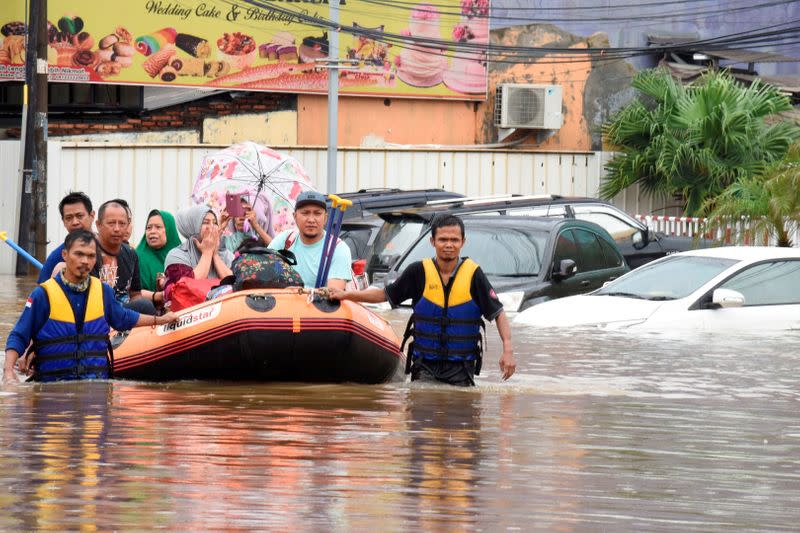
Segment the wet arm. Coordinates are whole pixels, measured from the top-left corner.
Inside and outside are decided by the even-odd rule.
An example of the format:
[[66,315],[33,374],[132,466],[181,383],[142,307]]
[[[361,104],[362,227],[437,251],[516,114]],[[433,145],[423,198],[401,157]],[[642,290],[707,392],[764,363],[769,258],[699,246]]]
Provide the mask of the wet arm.
[[342,289],[335,289],[331,291],[331,299],[344,300],[349,300],[354,302],[373,303],[378,303],[386,301],[387,297],[385,291],[381,288],[375,287],[371,287],[367,289],[359,291],[345,291]]
[[503,351],[499,361],[499,365],[502,373],[503,380],[506,380],[514,374],[516,367],[511,337],[511,331],[509,322],[505,312],[503,310],[496,318],[496,324],[503,346]]

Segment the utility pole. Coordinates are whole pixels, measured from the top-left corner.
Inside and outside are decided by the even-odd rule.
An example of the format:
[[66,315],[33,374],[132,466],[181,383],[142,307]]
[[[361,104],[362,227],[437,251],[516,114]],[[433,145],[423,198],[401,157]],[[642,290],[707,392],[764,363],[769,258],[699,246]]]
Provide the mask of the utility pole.
[[[337,192],[337,156],[338,134],[338,101],[339,79],[339,61],[338,57],[339,41],[339,29],[335,29],[328,34],[329,43],[328,76],[329,80],[328,89],[328,136],[327,159],[327,193],[332,194]],[[334,24],[339,25],[339,0],[330,0],[329,4],[330,14],[330,19]]]
[[[23,150],[22,187],[20,202],[18,244],[24,249],[28,250],[42,263],[46,258],[46,224],[47,144],[48,128],[47,111],[48,107],[47,28],[47,0],[30,0],[27,30],[24,103],[29,105],[28,113],[23,113],[24,124],[21,150]],[[27,260],[17,256],[16,275],[26,275],[30,270]]]

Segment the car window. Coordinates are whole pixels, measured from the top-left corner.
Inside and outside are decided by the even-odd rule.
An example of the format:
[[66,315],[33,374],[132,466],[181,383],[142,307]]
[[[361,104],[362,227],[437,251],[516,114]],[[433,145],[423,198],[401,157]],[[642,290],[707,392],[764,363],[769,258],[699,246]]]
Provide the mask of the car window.
[[800,304],[800,261],[776,261],[756,265],[738,273],[719,287],[741,292],[745,298],[745,306],[787,304]]
[[578,272],[586,272],[605,269],[605,261],[602,249],[595,234],[586,230],[576,228],[572,230],[579,252],[576,263],[577,263]]
[[352,259],[365,258],[372,229],[367,227],[355,227],[357,228],[342,229],[339,238],[346,243],[351,250]]
[[596,292],[597,295],[621,293],[630,296],[648,299],[673,299],[686,297],[738,261],[730,259],[692,256],[688,255],[674,255],[662,260],[639,267],[617,280],[613,281]]
[[[482,269],[486,275],[503,276],[536,276],[541,268],[541,262],[548,235],[546,232],[529,232],[506,227],[499,231],[495,227],[489,228],[467,227],[467,240],[460,254],[474,260]],[[399,272],[412,263],[435,255],[434,249],[430,242],[430,234],[428,231],[418,242],[398,267]]]
[[554,264],[557,269],[561,261],[566,259],[570,259],[578,263],[578,250],[572,230],[568,229],[560,232],[557,238],[554,254]]
[[603,251],[605,268],[616,268],[621,267],[624,263],[623,257],[618,249],[613,246],[604,239],[597,237]]
[[631,225],[619,218],[607,213],[595,212],[584,212],[576,211],[576,218],[596,223],[604,229],[618,242],[630,239],[633,234],[640,230],[640,228],[631,226]]
[[402,255],[414,242],[419,237],[423,223],[419,220],[399,220],[397,221],[387,221],[381,228],[376,238],[371,250],[370,267],[387,269],[395,259]]

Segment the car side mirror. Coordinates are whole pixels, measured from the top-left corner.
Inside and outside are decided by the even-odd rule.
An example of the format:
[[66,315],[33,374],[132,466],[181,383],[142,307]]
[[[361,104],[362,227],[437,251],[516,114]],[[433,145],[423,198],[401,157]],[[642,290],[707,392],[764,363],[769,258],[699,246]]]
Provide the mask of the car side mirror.
[[642,229],[637,231],[631,236],[632,242],[634,249],[639,250],[643,249],[649,242],[649,229]]
[[740,292],[728,289],[717,289],[713,291],[712,298],[712,306],[716,308],[731,308],[742,307],[745,302],[745,297]]
[[575,261],[571,259],[564,259],[554,268],[553,275],[553,280],[559,281],[570,278],[576,274],[577,268]]

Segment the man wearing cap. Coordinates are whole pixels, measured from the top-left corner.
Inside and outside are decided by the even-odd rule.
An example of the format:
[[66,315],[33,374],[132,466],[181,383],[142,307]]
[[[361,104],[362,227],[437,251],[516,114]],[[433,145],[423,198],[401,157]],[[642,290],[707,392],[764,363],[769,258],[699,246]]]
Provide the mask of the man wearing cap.
[[[301,276],[306,287],[314,287],[322,255],[322,250],[326,235],[327,211],[326,197],[317,191],[304,191],[298,195],[295,205],[294,218],[297,228],[277,234],[268,247],[276,250],[285,249],[291,251],[295,256],[297,264],[294,268]],[[352,279],[350,249],[345,243],[339,242],[334,251],[327,283],[328,287],[344,289],[347,282]]]

